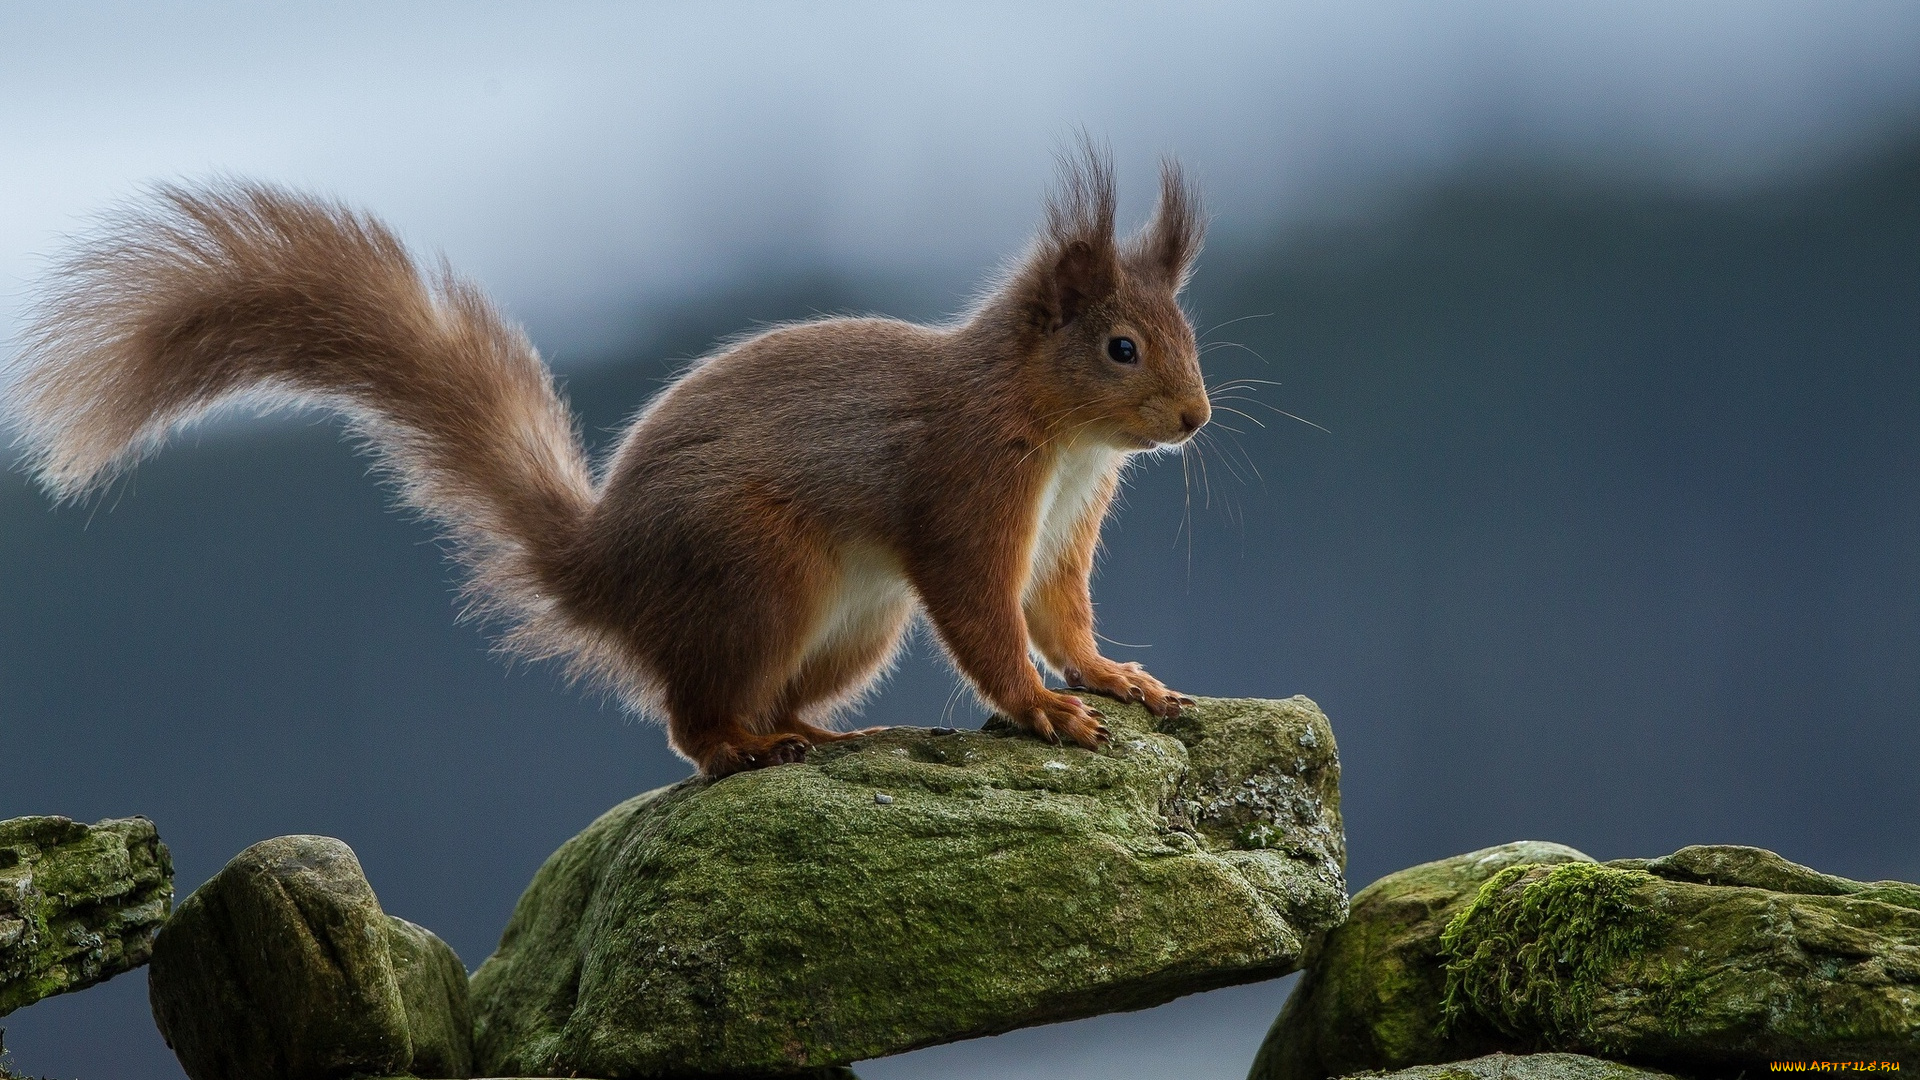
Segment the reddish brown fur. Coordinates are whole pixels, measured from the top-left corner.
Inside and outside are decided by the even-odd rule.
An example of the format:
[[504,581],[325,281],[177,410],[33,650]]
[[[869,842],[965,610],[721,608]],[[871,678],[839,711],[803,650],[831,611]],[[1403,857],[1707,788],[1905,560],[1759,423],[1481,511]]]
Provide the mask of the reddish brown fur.
[[[1127,454],[1182,442],[1210,415],[1191,329],[1176,300],[1201,241],[1197,204],[1175,166],[1167,166],[1155,219],[1127,245],[1115,241],[1111,165],[1091,150],[1066,168],[1042,235],[1014,270],[964,319],[940,328],[880,319],[832,319],[772,329],[701,361],[655,399],[626,433],[601,482],[593,483],[570,418],[534,348],[469,285],[445,272],[427,278],[384,226],[339,206],[251,184],[161,191],[158,208],[131,213],[65,263],[39,312],[10,401],[42,481],[58,496],[85,495],[159,444],[169,429],[236,395],[320,402],[343,410],[400,481],[406,501],[447,523],[472,573],[468,590],[481,609],[510,620],[506,646],[531,656],[559,657],[639,708],[665,714],[672,744],[711,776],[800,758],[811,743],[849,737],[819,724],[884,673],[916,608],[924,611],[957,665],[988,702],[1040,736],[1096,747],[1107,737],[1096,710],[1042,684],[1030,651],[1076,686],[1140,700],[1162,715],[1186,702],[1142,670],[1100,656],[1087,589],[1100,529]],[[1139,363],[1117,364],[1106,351],[1116,335],[1138,343]]]

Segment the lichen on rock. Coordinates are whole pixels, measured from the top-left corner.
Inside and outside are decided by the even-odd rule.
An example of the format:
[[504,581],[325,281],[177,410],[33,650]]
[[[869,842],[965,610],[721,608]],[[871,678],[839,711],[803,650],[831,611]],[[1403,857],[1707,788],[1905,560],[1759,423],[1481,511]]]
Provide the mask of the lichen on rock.
[[88,987],[148,962],[154,932],[168,914],[173,890],[171,858],[151,822],[144,818],[114,819],[88,825],[59,816],[33,816],[0,821],[0,1016],[45,997]]
[[473,977],[479,1067],[497,1074],[694,1075],[821,1068],[1014,1027],[1154,1005],[1185,993],[1281,975],[1297,966],[1306,941],[1345,917],[1337,757],[1328,721],[1309,700],[1204,700],[1185,717],[1162,724],[1135,706],[1103,703],[1114,744],[1100,753],[1042,743],[999,725],[963,733],[899,728],[814,752],[806,762],[709,781],[693,779],[617,806],[549,858],[521,900],[496,952]]

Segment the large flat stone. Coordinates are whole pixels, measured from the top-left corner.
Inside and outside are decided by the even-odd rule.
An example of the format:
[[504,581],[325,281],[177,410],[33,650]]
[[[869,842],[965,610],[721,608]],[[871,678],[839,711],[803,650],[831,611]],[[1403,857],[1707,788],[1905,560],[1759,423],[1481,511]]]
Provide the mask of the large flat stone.
[[0,1016],[50,995],[82,989],[148,962],[154,933],[167,916],[173,892],[171,859],[153,824],[145,818],[106,820],[90,826],[55,815],[0,820]]
[[943,733],[901,728],[815,752],[807,762],[659,789],[614,808],[550,858],[522,898],[497,951],[473,977],[479,1067],[492,1074],[638,1076],[790,1071],[824,1067],[1033,1024],[1150,1006],[1190,992],[1281,975],[1297,967],[1306,941],[1346,915],[1337,756],[1328,720],[1309,700],[1204,700],[1185,717],[1160,723],[1136,707],[1100,702],[1116,738],[1102,753],[1052,746],[1004,729]]

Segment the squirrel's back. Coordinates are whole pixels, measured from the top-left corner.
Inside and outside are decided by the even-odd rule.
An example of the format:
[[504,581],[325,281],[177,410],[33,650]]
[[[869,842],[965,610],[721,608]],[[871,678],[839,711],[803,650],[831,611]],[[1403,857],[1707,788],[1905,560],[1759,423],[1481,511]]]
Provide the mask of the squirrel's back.
[[1006,416],[1007,372],[993,370],[994,359],[968,355],[965,327],[928,327],[891,319],[842,317],[776,327],[699,361],[652,401],[624,436],[610,465],[603,513],[638,512],[636,502],[663,509],[691,498],[727,499],[748,488],[777,493],[797,508],[847,526],[897,509],[918,455],[966,453],[966,445]]

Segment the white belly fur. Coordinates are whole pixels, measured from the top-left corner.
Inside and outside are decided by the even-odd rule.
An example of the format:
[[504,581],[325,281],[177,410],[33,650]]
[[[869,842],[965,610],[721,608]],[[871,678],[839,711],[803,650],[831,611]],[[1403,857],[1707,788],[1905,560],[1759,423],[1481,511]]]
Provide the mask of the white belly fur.
[[1030,558],[1027,589],[1029,593],[1057,563],[1067,550],[1078,525],[1083,521],[1095,497],[1123,454],[1120,450],[1097,444],[1082,444],[1069,447],[1061,453],[1039,497],[1036,534]]
[[803,655],[810,658],[888,630],[899,620],[902,608],[915,602],[900,562],[878,546],[850,545],[840,552],[840,580],[809,638]]
[[[803,655],[808,659],[890,630],[916,598],[897,559],[879,546],[850,545],[840,552],[840,580],[808,639]],[[1029,592],[1066,551],[1076,529],[1123,452],[1102,445],[1080,445],[1062,451],[1039,497],[1035,540],[1031,550],[1026,587]]]

